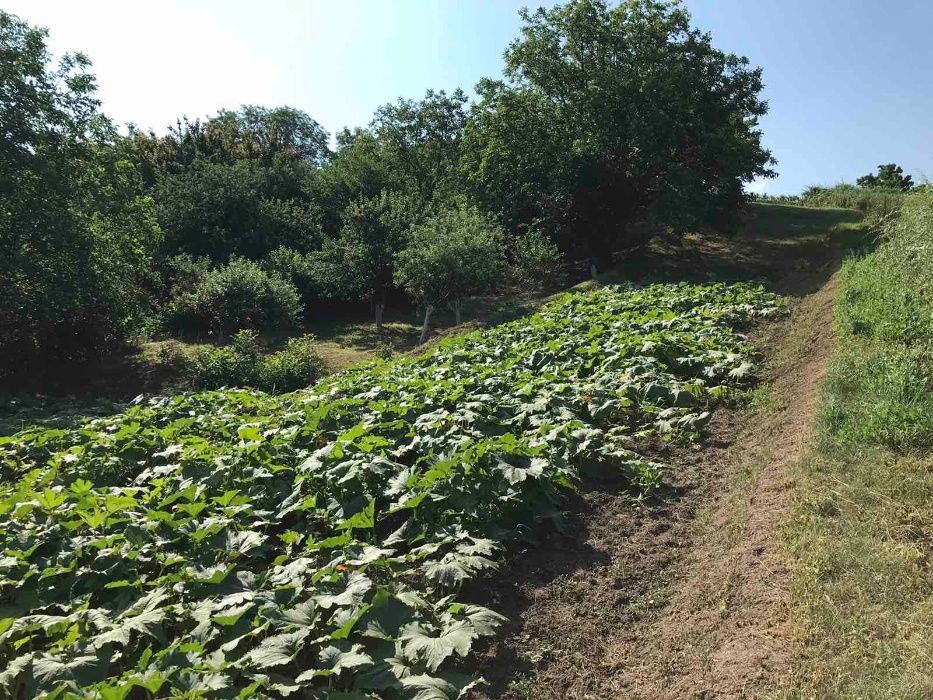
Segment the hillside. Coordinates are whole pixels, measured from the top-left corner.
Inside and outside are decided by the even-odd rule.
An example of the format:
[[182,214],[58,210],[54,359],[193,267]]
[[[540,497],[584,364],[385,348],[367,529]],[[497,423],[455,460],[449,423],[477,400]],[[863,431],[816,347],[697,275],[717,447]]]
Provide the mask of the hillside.
[[[786,620],[777,601],[760,599],[759,573],[780,559],[775,527],[786,507],[786,467],[797,458],[812,421],[816,388],[826,359],[834,268],[841,239],[858,230],[848,212],[762,205],[753,208],[744,236],[687,236],[673,255],[664,239],[654,242],[639,265],[661,278],[689,277],[694,281],[585,289],[549,302],[534,316],[445,341],[425,355],[352,369],[307,391],[276,396],[234,390],[154,399],[71,429],[31,429],[2,440],[6,548],[2,686],[12,695],[55,689],[62,681],[113,693],[154,683],[156,688],[245,688],[274,694],[300,688],[350,692],[431,692],[456,697],[477,671],[487,673],[493,693],[563,697],[634,687],[678,688],[666,671],[672,656],[689,679],[742,630],[751,642]],[[729,679],[712,667],[709,682],[721,690],[760,677],[761,664],[778,669],[787,658],[779,648],[728,661]],[[789,303],[790,315],[769,321],[783,304],[769,292],[733,280],[745,274],[768,281]],[[498,635],[484,663],[469,661],[489,635]],[[63,650],[93,631],[83,656],[70,658]],[[732,582],[719,596],[697,595],[723,579]],[[639,649],[640,670],[625,661],[631,648]],[[753,327],[752,342],[735,332]],[[755,375],[765,382],[748,393]]]

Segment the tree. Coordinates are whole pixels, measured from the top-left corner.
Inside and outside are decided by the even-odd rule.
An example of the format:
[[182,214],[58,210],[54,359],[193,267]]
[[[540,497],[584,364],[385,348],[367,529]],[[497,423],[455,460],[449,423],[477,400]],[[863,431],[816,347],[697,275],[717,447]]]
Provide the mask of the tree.
[[160,175],[153,191],[160,223],[165,232],[164,252],[168,257],[180,253],[209,257],[217,263],[226,262],[233,254],[257,260],[281,245],[305,251],[319,247],[321,236],[321,213],[303,194],[303,171],[293,163],[279,162],[269,165],[247,159],[226,163],[199,158],[178,173]]
[[226,333],[246,328],[274,331],[292,326],[298,318],[301,308],[298,292],[292,284],[275,273],[267,273],[256,263],[247,259],[234,257],[227,265],[210,270],[195,282],[193,287],[175,297],[168,307],[168,319],[179,330],[215,331],[221,341]]
[[627,0],[613,7],[603,0],[571,0],[552,9],[522,12],[522,34],[506,51],[505,81],[484,80],[477,88],[481,99],[473,109],[465,131],[463,170],[476,197],[512,227],[540,217],[557,225],[564,234],[564,248],[583,248],[594,262],[605,262],[620,243],[639,245],[661,226],[683,230],[694,225],[726,223],[743,201],[742,185],[757,176],[770,177],[771,154],[762,147],[758,120],[765,112],[760,69],[750,68],[746,59],[714,49],[709,35],[690,27],[690,15],[680,4],[647,0]]
[[379,141],[386,168],[396,188],[415,191],[425,203],[436,199],[447,200],[459,192],[459,178],[460,143],[466,118],[465,105],[468,97],[459,89],[449,95],[444,91],[428,90],[423,100],[419,101],[401,99],[378,109],[371,125],[372,132]]
[[317,168],[323,167],[330,159],[329,135],[317,122],[304,112],[290,107],[269,108],[253,105],[244,105],[238,111],[222,110],[205,124],[206,139],[225,162],[242,159],[257,160],[268,166],[278,159],[303,161]]
[[879,165],[877,175],[873,174],[868,174],[857,179],[856,183],[858,187],[869,189],[877,189],[895,191],[910,191],[914,185],[913,180],[911,175],[904,175],[902,167],[893,163]]
[[45,356],[68,360],[85,358],[118,339],[138,321],[147,301],[142,291],[150,269],[150,257],[160,238],[152,201],[144,195],[132,144],[118,137],[112,124],[98,112],[94,79],[86,56],[69,53],[52,69],[44,31],[31,27],[11,14],[0,12],[0,197],[0,353],[5,371]]
[[338,237],[326,240],[318,256],[321,263],[318,268],[324,279],[321,286],[329,289],[333,297],[366,300],[372,304],[377,332],[383,330],[383,315],[388,294],[393,282],[396,255],[404,248],[408,232],[417,215],[416,200],[401,193],[384,192],[377,196],[351,203],[344,212],[343,226]]
[[402,192],[406,197],[420,199],[422,209],[437,203],[446,203],[463,189],[459,168],[463,127],[466,120],[466,96],[460,89],[450,94],[429,90],[421,101],[403,99],[380,107],[367,128],[345,129],[337,134],[337,149],[328,165],[311,177],[311,187],[324,212],[324,228],[333,233],[340,227],[342,212],[355,201],[377,197],[384,191]]
[[229,164],[242,160],[258,161],[268,166],[276,162],[300,162],[313,169],[320,169],[330,160],[329,137],[326,131],[306,113],[290,107],[269,108],[245,104],[238,110],[222,110],[216,115],[205,120],[181,118],[161,137],[152,131],[142,132],[131,124],[129,133],[137,145],[148,185],[153,185],[159,172],[177,173],[192,165],[197,160]]
[[462,301],[468,296],[489,290],[495,283],[501,271],[502,264],[501,229],[494,225],[475,208],[462,205],[458,208],[443,210],[412,230],[408,246],[397,255],[395,279],[425,311],[420,343],[426,341],[431,313],[439,303],[447,300],[455,314],[455,323],[460,324]]

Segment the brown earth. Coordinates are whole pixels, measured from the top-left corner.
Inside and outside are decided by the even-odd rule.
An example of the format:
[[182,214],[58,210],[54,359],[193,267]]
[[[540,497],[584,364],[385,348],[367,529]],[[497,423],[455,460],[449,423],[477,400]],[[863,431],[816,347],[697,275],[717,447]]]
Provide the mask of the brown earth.
[[[784,226],[779,234],[768,224],[741,241],[697,238],[685,253],[727,278],[738,267],[769,277],[773,287],[789,297],[790,314],[757,330],[755,340],[762,353],[763,379],[750,406],[720,409],[702,446],[660,448],[658,456],[669,465],[661,491],[641,502],[619,481],[590,479],[568,503],[567,531],[545,533],[539,545],[518,553],[500,577],[476,593],[478,599],[512,618],[503,638],[489,648],[483,671],[489,682],[480,697],[518,699],[572,698],[595,699],[754,698],[779,686],[790,668],[788,592],[789,571],[780,537],[792,486],[789,467],[799,458],[811,435],[820,387],[831,347],[832,309],[835,295],[839,232],[848,221],[827,219],[821,211],[807,221],[805,211],[779,214],[772,224]],[[786,217],[804,217],[799,227],[788,225]]]

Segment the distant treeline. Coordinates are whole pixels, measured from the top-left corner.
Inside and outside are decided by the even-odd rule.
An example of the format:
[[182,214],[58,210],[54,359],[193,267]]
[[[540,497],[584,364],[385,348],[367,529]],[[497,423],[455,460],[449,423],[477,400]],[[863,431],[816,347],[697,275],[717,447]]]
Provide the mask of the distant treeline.
[[617,4],[596,0],[573,0],[552,9],[522,12],[522,33],[506,50],[504,76],[480,81],[472,104],[463,92],[427,91],[421,100],[401,99],[378,109],[369,125],[330,135],[310,116],[294,108],[245,106],[203,119],[182,118],[164,134],[132,128],[124,135],[100,112],[89,60],[71,53],[52,66],[44,32],[0,11],[0,301],[0,348],[6,371],[49,358],[81,359],[134,333],[170,330],[228,333],[240,328],[270,329],[289,326],[320,303],[369,302],[378,324],[385,305],[405,294],[427,313],[443,302],[458,310],[461,299],[497,285],[506,271],[525,286],[549,278],[567,259],[604,267],[618,250],[636,247],[661,230],[680,232],[702,226],[730,227],[744,199],[743,184],[771,174],[772,156],[762,146],[758,120],[765,112],[760,71],[746,59],[714,49],[710,36],[692,27],[689,13],[677,3],[631,0]]

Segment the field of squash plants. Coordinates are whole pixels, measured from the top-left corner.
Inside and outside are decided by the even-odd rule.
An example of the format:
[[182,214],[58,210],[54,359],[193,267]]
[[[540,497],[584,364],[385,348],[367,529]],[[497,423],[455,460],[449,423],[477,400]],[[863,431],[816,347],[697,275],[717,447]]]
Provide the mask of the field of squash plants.
[[421,357],[371,364],[339,374],[308,390],[276,396],[239,389],[140,399],[117,415],[91,419],[73,428],[32,428],[0,439],[0,698],[286,697],[340,700],[371,698],[438,700],[461,697],[477,681],[468,656],[480,639],[493,635],[504,614],[463,601],[461,585],[507,560],[508,542],[529,536],[544,519],[560,520],[560,494],[576,485],[587,466],[621,470],[635,492],[647,492],[661,480],[663,468],[641,450],[658,436],[688,440],[700,436],[714,407],[753,375],[752,349],[741,329],[780,308],[777,297],[753,285],[675,285],[612,287],[561,297],[531,317],[448,341]]

